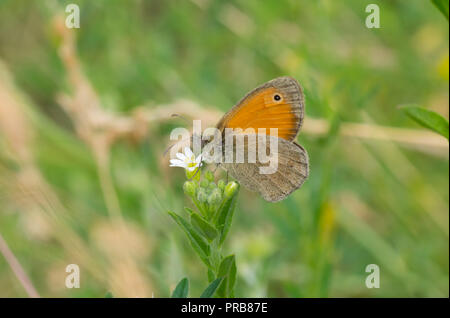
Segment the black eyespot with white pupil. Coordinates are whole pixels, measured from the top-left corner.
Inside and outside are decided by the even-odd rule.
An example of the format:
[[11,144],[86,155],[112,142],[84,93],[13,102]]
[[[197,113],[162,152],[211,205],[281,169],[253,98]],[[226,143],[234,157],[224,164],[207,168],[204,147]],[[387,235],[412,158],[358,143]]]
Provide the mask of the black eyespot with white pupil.
[[273,98],[274,98],[275,101],[280,101],[281,100],[281,96],[277,94],[275,94]]

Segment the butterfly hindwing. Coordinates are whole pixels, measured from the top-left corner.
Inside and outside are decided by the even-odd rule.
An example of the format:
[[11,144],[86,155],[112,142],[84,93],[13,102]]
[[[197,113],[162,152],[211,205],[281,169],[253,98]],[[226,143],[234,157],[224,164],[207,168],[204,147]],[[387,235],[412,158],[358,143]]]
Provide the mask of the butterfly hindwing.
[[[249,135],[245,139],[240,150],[238,145],[234,144],[228,151],[232,151],[235,156],[238,151],[258,151],[259,147],[263,147],[267,154],[271,154],[271,160],[276,160],[276,169],[271,173],[262,173],[261,168],[269,166],[269,163],[262,163],[256,155],[256,162],[249,162],[247,154],[244,163],[238,163],[234,159],[232,163],[222,163],[221,166],[234,178],[247,188],[252,191],[258,192],[266,201],[275,202],[282,200],[302,185],[307,178],[309,173],[309,162],[308,155],[305,149],[296,143],[288,141],[284,139],[266,135],[264,143],[257,137]],[[277,143],[276,149],[271,149],[270,143]],[[225,158],[227,153],[225,150]]]

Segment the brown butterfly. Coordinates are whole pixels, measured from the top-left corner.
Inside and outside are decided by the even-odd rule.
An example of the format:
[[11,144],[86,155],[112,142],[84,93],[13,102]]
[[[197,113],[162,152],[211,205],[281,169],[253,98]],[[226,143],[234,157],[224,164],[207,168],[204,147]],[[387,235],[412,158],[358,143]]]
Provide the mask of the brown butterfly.
[[[247,149],[254,145],[270,152],[269,143],[273,141],[278,142],[278,148],[273,154],[277,159],[277,169],[273,173],[267,174],[261,173],[261,168],[266,165],[258,160],[256,162],[230,163],[223,162],[218,165],[224,169],[234,178],[247,188],[258,193],[267,201],[276,202],[284,199],[290,194],[301,186],[307,178],[309,173],[309,163],[307,151],[295,141],[302,124],[304,116],[304,97],[302,89],[298,82],[293,77],[281,77],[272,80],[254,89],[235,105],[219,122],[217,126],[223,137],[227,128],[247,130],[252,127],[255,132],[260,128],[265,128],[268,133],[272,128],[277,128],[279,133],[275,136],[268,134],[263,139],[257,138],[247,138],[242,146]],[[236,145],[223,151],[223,156],[230,152],[237,152]]]

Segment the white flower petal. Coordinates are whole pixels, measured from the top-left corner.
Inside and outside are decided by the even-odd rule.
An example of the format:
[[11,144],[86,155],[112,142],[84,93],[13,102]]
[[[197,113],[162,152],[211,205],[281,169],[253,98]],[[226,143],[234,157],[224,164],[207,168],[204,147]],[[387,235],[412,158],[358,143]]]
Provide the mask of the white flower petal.
[[171,163],[170,166],[173,167],[179,167],[186,168],[186,163],[180,160],[176,159],[171,159],[170,162]]
[[171,164],[170,167],[179,167],[185,169],[187,168],[184,166],[173,164]]
[[170,166],[173,167],[181,167],[189,171],[194,171],[198,168],[202,166],[202,155],[200,154],[199,156],[195,157],[195,155],[189,147],[185,147],[184,150],[184,154],[182,153],[176,153],[176,155],[177,159],[171,159],[170,162]]
[[189,147],[185,147],[185,155],[187,158],[191,158],[194,154],[193,153]]
[[176,153],[176,157],[181,160],[184,161],[185,161],[186,157],[183,153]]
[[198,156],[197,157],[195,160],[195,164],[196,162],[197,164],[201,162],[201,159],[202,155],[201,154]]
[[178,159],[170,159],[170,163],[184,163],[184,162]]

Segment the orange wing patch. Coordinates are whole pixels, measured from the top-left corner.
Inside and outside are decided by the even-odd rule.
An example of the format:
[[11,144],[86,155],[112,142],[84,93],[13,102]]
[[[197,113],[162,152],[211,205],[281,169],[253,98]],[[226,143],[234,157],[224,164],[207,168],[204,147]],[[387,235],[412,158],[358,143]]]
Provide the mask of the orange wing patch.
[[[253,128],[257,133],[259,128],[265,128],[268,134],[271,128],[278,128],[278,137],[291,141],[294,140],[299,130],[303,116],[303,96],[300,88],[296,81],[291,78],[281,78],[270,82],[254,90],[245,97],[222,118],[217,127],[222,131],[226,128],[240,128],[244,130],[248,128]],[[276,87],[276,84],[280,84],[280,87]],[[281,84],[275,81],[282,81]],[[290,82],[295,81],[295,83]]]

